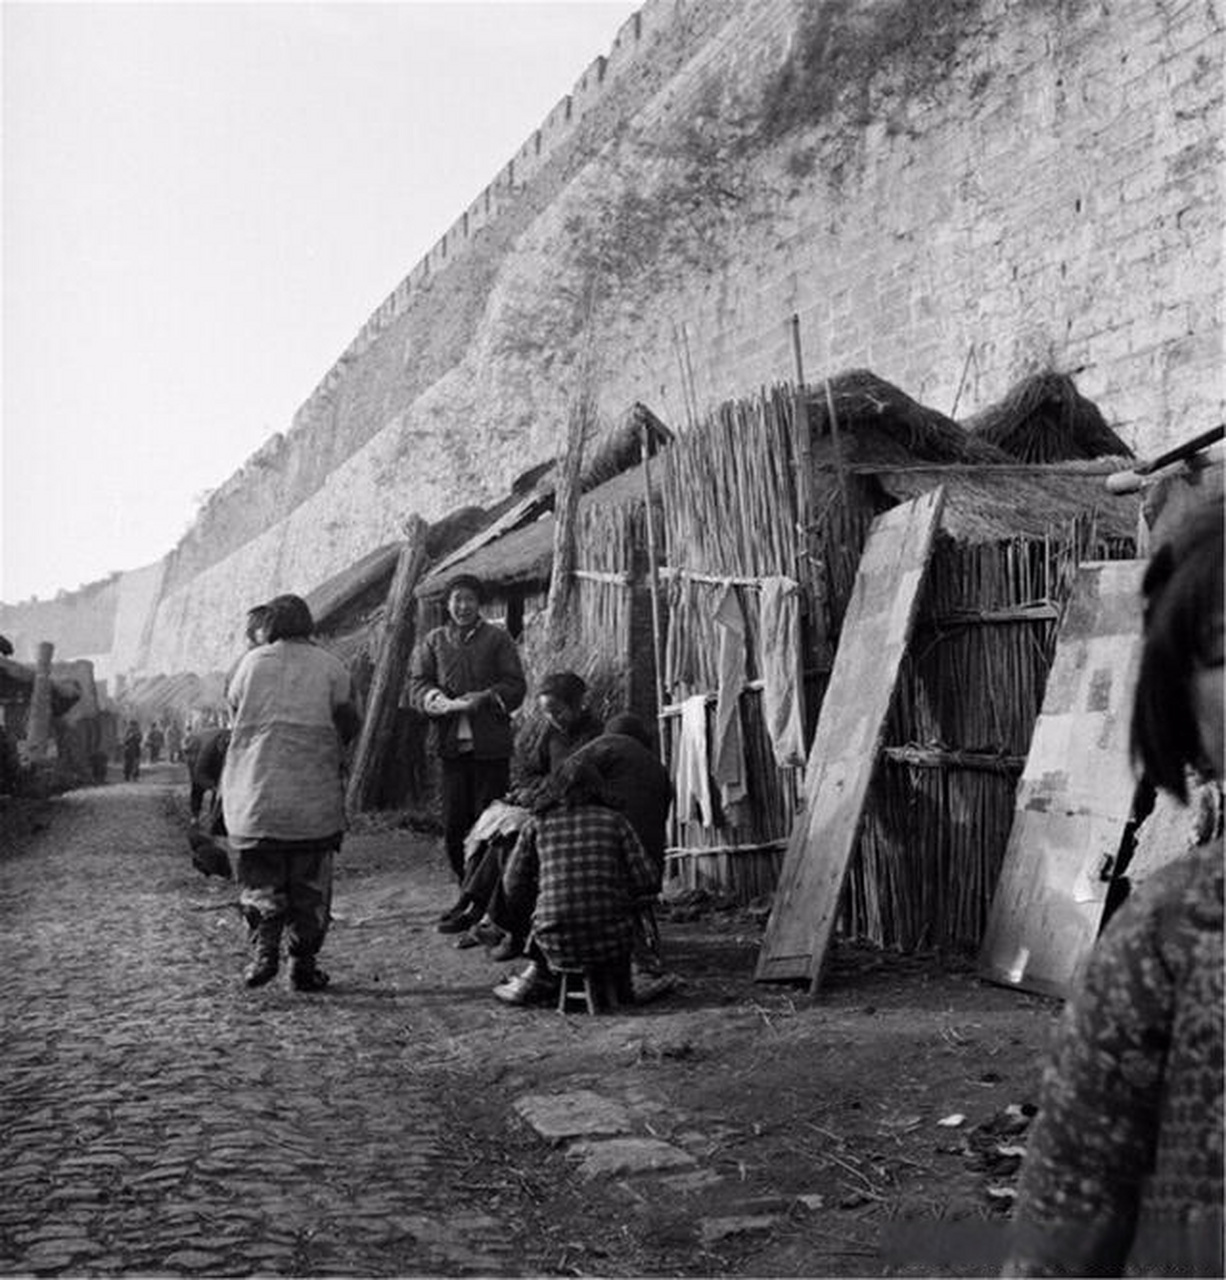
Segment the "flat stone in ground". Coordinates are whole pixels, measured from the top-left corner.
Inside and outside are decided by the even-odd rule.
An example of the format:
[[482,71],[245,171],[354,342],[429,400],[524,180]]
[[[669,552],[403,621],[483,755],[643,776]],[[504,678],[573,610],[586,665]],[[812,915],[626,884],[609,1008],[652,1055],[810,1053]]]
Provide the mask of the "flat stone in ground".
[[779,1220],[778,1215],[741,1215],[736,1216],[701,1219],[699,1224],[700,1236],[703,1244],[709,1245],[732,1236],[770,1231]]
[[617,1137],[595,1141],[582,1140],[574,1143],[567,1153],[580,1160],[580,1171],[587,1176],[632,1174],[695,1165],[694,1157],[677,1147],[658,1139],[638,1137]]
[[625,1133],[631,1128],[628,1112],[618,1103],[586,1089],[562,1094],[522,1096],[514,1102],[515,1109],[541,1137],[555,1144],[586,1135],[611,1135]]

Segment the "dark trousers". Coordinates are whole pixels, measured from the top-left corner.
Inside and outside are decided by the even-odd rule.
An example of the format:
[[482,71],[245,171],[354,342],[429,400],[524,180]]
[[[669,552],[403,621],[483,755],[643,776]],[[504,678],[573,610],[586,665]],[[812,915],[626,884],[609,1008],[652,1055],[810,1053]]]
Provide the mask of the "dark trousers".
[[332,849],[297,852],[278,850],[247,849],[238,851],[238,882],[240,889],[240,906],[254,937],[261,934],[261,925],[273,927],[279,936],[281,926],[287,927],[289,953],[296,957],[314,956],[322,947],[331,919],[334,853]]
[[463,897],[477,910],[487,916],[502,929],[520,941],[527,937],[531,924],[532,904],[513,904],[503,892],[502,873],[516,845],[516,835],[491,837],[470,861],[461,884]]
[[458,881],[462,881],[464,874],[464,839],[476,819],[490,803],[505,796],[510,780],[510,759],[479,760],[468,756],[442,760],[442,811],[445,846],[449,863]]

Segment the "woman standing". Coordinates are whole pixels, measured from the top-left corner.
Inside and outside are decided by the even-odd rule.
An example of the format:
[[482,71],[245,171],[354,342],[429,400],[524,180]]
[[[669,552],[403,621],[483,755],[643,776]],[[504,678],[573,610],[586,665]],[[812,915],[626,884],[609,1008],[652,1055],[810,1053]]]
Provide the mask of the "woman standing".
[[268,603],[266,642],[244,654],[227,687],[233,725],[220,786],[230,847],[236,852],[240,899],[254,955],[243,976],[247,987],[261,987],[278,972],[282,932],[287,931],[291,986],[300,991],[316,991],[327,985],[328,977],[315,961],[329,927],[334,857],[341,845],[344,823],[342,752],[359,728],[347,671],[337,658],[311,642],[314,626],[309,608],[299,596],[281,595]]
[[[1223,1182],[1223,866],[1220,834],[1217,840],[1175,860],[1138,890],[1109,922],[1091,957],[1082,989],[1065,1012],[1021,1177],[1012,1251],[1005,1276],[1150,1274],[1222,1276]],[[1155,554],[1144,578],[1144,646],[1131,726],[1133,756],[1151,782],[1186,801],[1189,769],[1220,782],[1223,776],[1223,510],[1218,503],[1194,517]]]

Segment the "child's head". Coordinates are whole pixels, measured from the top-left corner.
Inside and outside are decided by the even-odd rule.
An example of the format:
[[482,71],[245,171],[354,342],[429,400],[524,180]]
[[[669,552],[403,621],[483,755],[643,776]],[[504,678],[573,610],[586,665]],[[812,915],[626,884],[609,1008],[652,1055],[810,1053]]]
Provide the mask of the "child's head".
[[1223,508],[1215,501],[1191,515],[1154,554],[1143,579],[1144,643],[1131,727],[1132,757],[1154,784],[1185,800],[1187,795],[1185,770],[1189,765],[1209,777],[1223,777]]

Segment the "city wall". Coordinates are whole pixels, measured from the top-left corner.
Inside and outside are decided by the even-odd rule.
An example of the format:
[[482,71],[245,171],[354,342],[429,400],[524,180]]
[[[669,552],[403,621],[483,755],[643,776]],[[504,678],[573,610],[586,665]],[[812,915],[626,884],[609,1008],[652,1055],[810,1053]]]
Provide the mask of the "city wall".
[[677,428],[719,401],[795,375],[789,320],[798,315],[806,377],[866,366],[924,402],[962,417],[1001,397],[1022,374],[1049,367],[1069,372],[1134,448],[1150,453],[1220,421],[1223,11],[1219,4],[1117,0],[940,0],[924,7],[897,0],[651,0],[425,257],[396,287],[305,401],[294,420],[215,493],[165,564],[141,644],[123,651],[146,674],[227,666],[246,605],[282,589],[304,592],[390,538],[411,511],[433,520],[462,505],[494,501],[524,469],[558,452],[586,347],[602,412],[610,422],[637,398]]

